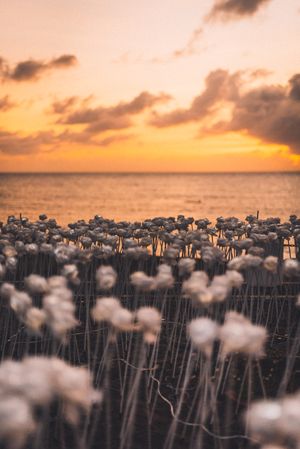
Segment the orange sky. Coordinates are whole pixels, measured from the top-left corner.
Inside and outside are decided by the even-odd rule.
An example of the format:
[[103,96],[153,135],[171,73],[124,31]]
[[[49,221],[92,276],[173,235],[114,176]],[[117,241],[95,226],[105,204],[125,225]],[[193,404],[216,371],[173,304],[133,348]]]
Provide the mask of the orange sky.
[[248,10],[244,0],[215,0],[195,1],[170,0],[146,2],[139,0],[59,0],[11,0],[0,5],[2,24],[0,33],[0,171],[101,171],[173,171],[294,171],[300,169],[300,77],[299,72],[300,13],[298,0],[255,0]]

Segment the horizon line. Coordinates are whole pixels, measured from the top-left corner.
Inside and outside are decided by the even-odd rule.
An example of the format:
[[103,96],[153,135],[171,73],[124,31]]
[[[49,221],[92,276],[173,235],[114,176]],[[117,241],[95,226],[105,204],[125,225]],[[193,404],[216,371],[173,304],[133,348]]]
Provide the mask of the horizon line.
[[195,175],[230,174],[300,174],[300,170],[283,170],[281,171],[197,171],[199,172],[193,171],[151,171],[98,171],[58,171],[54,172],[50,171],[24,171],[20,172],[14,171],[0,172],[0,175],[171,175],[175,174],[190,175]]

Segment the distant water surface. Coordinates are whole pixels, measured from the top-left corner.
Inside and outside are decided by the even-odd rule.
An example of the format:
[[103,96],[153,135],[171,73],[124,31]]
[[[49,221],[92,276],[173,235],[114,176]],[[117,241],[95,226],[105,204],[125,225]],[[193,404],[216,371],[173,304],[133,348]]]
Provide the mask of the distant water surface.
[[56,218],[60,224],[66,225],[70,222],[81,218],[88,219],[97,214],[117,220],[141,220],[157,216],[176,216],[180,213],[197,218],[207,217],[213,219],[219,216],[236,216],[243,219],[249,214],[255,214],[258,209],[261,217],[276,216],[287,219],[291,213],[300,214],[300,173],[256,174],[227,174],[0,174],[0,220],[6,220],[8,215],[21,213],[33,220],[41,213],[45,213],[50,217]]

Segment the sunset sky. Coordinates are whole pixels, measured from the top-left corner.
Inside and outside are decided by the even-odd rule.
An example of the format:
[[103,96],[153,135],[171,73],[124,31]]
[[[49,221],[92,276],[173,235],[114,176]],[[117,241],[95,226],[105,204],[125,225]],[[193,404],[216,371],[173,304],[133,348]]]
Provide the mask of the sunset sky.
[[300,0],[160,0],[10,0],[0,2],[0,171],[71,171],[78,172],[185,171],[189,172],[214,171],[296,171],[300,166]]

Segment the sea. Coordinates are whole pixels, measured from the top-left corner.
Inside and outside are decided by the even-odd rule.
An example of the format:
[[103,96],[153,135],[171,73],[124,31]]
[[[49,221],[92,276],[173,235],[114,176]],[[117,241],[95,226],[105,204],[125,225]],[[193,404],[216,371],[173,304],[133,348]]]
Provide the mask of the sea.
[[226,217],[233,216],[243,219],[250,214],[256,215],[258,212],[260,218],[279,216],[283,222],[292,214],[300,215],[300,172],[287,173],[158,173],[71,173],[0,174],[0,220],[5,222],[9,215],[24,216],[35,221],[42,212],[50,218],[55,218],[60,225],[64,226],[79,219],[87,220],[97,215],[118,221],[138,221],[160,216],[168,217],[180,214],[198,219],[206,217],[213,221],[218,216]]

